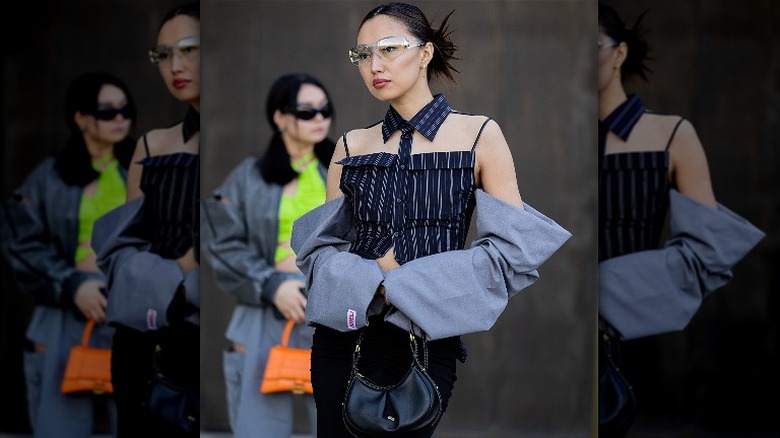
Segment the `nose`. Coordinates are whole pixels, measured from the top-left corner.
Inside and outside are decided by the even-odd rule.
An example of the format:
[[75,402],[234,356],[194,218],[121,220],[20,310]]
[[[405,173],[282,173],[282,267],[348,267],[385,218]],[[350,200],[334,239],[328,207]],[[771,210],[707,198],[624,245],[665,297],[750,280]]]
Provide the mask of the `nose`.
[[183,67],[183,60],[182,56],[179,52],[178,50],[174,50],[171,56],[171,69],[173,72],[177,72],[182,71]]
[[373,72],[379,72],[383,71],[383,65],[381,59],[375,54],[373,54],[370,60],[371,70]]

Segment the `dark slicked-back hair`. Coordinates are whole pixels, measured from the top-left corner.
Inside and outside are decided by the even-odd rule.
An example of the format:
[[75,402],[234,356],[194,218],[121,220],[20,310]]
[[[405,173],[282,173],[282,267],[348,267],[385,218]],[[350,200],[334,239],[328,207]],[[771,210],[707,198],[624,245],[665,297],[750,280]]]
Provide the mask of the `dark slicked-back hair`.
[[453,72],[459,72],[452,66],[451,61],[460,59],[454,56],[457,48],[450,38],[451,31],[448,26],[448,22],[454,10],[445,16],[438,28],[434,28],[420,9],[416,6],[400,2],[382,3],[367,13],[361,23],[361,28],[366,21],[380,15],[385,15],[398,20],[404,24],[412,35],[424,42],[431,42],[435,48],[433,56],[427,71],[427,79],[429,80],[435,75],[446,78],[455,83]]

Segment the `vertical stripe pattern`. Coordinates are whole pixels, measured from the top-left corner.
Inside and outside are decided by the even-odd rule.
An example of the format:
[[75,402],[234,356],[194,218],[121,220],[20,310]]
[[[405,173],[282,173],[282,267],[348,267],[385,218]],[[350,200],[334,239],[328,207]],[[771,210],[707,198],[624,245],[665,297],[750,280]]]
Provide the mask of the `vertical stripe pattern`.
[[600,173],[599,200],[599,224],[600,228],[599,251],[599,261],[634,252],[658,248],[669,204],[668,155],[667,151],[650,151],[605,155],[602,159]]
[[645,108],[637,94],[631,94],[626,101],[621,104],[603,120],[603,124],[624,141],[626,141],[633,128],[645,111]]
[[474,179],[475,151],[454,151],[411,154],[413,134],[416,130],[431,140],[451,110],[443,95],[437,95],[435,99],[414,116],[409,123],[404,121],[391,106],[383,124],[384,142],[399,128],[402,132],[398,155],[382,152],[347,157],[338,162],[343,165],[341,180],[341,190],[352,205],[356,228],[356,233],[350,251],[366,258],[380,258],[393,246],[396,259],[400,264],[421,257],[464,247],[475,202],[474,195],[476,184]]
[[671,184],[668,177],[669,159],[668,149],[663,151],[652,151],[621,153],[605,155],[606,140],[609,130],[626,142],[635,125],[645,112],[645,108],[637,94],[633,94],[603,120],[599,120],[599,245],[599,261],[643,250],[656,249],[659,245],[669,205],[669,192]]
[[141,181],[141,188],[144,193],[144,208],[147,225],[148,237],[152,245],[150,251],[166,258],[177,258],[183,256],[190,248],[199,246],[194,244],[199,238],[199,155],[187,153],[175,153],[166,155],[147,157],[140,161],[144,168]]

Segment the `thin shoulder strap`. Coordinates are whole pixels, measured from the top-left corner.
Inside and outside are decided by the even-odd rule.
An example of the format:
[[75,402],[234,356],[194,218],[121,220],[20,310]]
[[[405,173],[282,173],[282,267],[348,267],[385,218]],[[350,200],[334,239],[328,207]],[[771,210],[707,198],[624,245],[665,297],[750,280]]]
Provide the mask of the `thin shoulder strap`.
[[668,151],[670,147],[677,130],[682,123],[685,119],[681,117],[676,124],[671,134],[667,144],[664,151]]
[[143,141],[146,154],[147,157],[150,157],[150,150],[147,139],[147,133],[144,133],[142,139],[143,137]]
[[486,119],[481,126],[479,131],[472,146],[471,151],[474,151],[483,131],[487,124],[491,119],[490,117],[486,117]]
[[347,157],[351,156],[350,155],[347,142],[346,136],[346,132],[344,132],[342,136],[343,143],[345,151]]

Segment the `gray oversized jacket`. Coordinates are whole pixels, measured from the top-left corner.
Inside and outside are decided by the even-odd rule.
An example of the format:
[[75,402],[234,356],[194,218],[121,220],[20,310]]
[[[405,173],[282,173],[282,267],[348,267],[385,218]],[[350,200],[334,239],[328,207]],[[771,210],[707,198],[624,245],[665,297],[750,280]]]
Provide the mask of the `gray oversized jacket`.
[[[167,317],[167,311],[178,289],[182,286],[186,293],[186,301],[199,310],[200,302],[199,275],[200,268],[185,273],[174,259],[167,259],[149,251],[151,244],[143,238],[143,227],[151,226],[144,219],[143,196],[124,204],[108,213],[95,222],[92,239],[92,245],[97,255],[97,263],[108,279],[108,295],[107,320],[113,324],[120,324],[139,331],[157,330],[170,324]],[[199,311],[187,316],[186,321],[199,325]]]
[[714,209],[700,203],[672,189],[670,193],[670,212],[669,237],[661,249],[642,251],[608,259],[599,264],[599,315],[618,330],[625,340],[684,329],[698,309],[704,298],[731,280],[733,276],[731,268],[765,237],[763,232],[721,204]]
[[[47,157],[32,171],[10,199],[4,200],[0,221],[2,225],[2,249],[14,272],[17,283],[22,290],[33,297],[36,305],[32,318],[27,330],[27,337],[34,342],[47,345],[51,349],[61,349],[65,358],[71,346],[79,341],[85,322],[77,319],[67,307],[72,301],[72,296],[83,281],[92,278],[105,279],[101,273],[78,273],[73,264],[73,256],[77,247],[79,209],[83,187],[65,184],[55,169],[55,157]],[[94,345],[105,346],[110,345],[110,329],[99,324],[93,332],[93,338],[97,341]],[[120,174],[126,178],[126,170],[119,166]]]
[[509,299],[522,289],[534,283],[538,277],[537,269],[571,237],[570,233],[526,203],[522,209],[497,199],[478,188],[476,192],[476,238],[468,249],[449,251],[412,260],[384,274],[375,261],[362,258],[347,251],[354,232],[350,204],[342,197],[329,202],[299,219],[294,223],[292,245],[298,256],[298,265],[307,276],[309,295],[307,318],[308,324],[321,324],[340,331],[359,329],[367,325],[367,317],[381,309],[381,299],[374,297],[378,286],[383,283],[389,300],[397,310],[386,315],[386,321],[408,330],[410,319],[433,340],[490,329],[503,311]]
[[[278,212],[283,188],[277,184],[269,184],[264,181],[256,166],[257,158],[251,157],[246,159],[231,172],[220,187],[215,190],[213,196],[203,202],[203,215],[202,244],[205,256],[213,268],[219,288],[236,298],[237,304],[226,336],[233,341],[247,344],[256,341],[256,336],[250,336],[249,331],[241,329],[241,324],[247,324],[258,307],[272,306],[273,296],[280,283],[290,278],[299,278],[303,280],[302,274],[279,272],[274,267],[274,256],[278,243]],[[319,169],[322,178],[326,178],[326,169],[320,164]],[[228,200],[230,205],[223,204],[222,199]],[[280,320],[279,327],[284,326]]]

